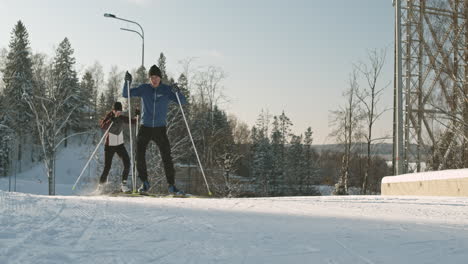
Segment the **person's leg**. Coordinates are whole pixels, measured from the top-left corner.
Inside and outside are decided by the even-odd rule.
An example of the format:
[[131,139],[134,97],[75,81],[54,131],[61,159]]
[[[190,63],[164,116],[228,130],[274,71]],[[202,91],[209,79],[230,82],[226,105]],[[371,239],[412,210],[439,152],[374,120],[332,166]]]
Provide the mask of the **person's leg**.
[[146,150],[149,142],[151,138],[151,128],[147,127],[141,126],[138,133],[137,140],[137,147],[136,151],[137,164],[138,175],[141,181],[146,182],[144,181],[148,181],[147,171],[146,160]]
[[122,182],[127,181],[130,168],[130,159],[127,151],[124,145],[124,144],[120,145],[119,145],[116,152],[122,161],[124,166],[124,169],[122,173]]
[[99,182],[101,184],[106,182],[107,180],[108,174],[110,170],[112,163],[113,156],[115,152],[114,148],[111,146],[105,146],[105,162],[104,169],[101,175]]
[[171,149],[169,140],[168,140],[166,127],[158,127],[155,132],[155,141],[160,151],[161,157],[163,162],[165,174],[166,175],[167,183],[170,185],[174,185],[175,181],[175,172],[172,158],[171,153]]

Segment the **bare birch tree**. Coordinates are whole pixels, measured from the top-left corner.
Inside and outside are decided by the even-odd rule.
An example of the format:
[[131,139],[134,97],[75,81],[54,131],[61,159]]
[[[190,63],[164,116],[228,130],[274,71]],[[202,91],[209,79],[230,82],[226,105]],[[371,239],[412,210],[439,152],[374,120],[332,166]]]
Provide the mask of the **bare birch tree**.
[[378,106],[380,102],[383,91],[390,85],[388,84],[378,88],[378,85],[385,62],[386,54],[386,50],[384,49],[379,51],[375,50],[368,51],[367,58],[367,63],[362,62],[354,67],[364,76],[366,87],[356,91],[356,96],[360,103],[367,128],[367,133],[363,135],[367,145],[367,152],[366,163],[362,183],[362,194],[366,194],[368,185],[369,172],[371,167],[372,156],[371,149],[373,143],[386,138],[373,138],[373,129],[376,122],[388,109],[383,110],[379,110]]
[[44,83],[46,92],[44,97],[36,96],[23,93],[23,98],[27,103],[33,114],[33,117],[39,137],[44,157],[43,161],[45,166],[49,185],[49,195],[55,195],[55,161],[58,148],[63,142],[69,138],[79,134],[88,133],[86,132],[76,133],[66,136],[62,133],[66,125],[70,123],[70,118],[76,109],[77,105],[65,112],[65,110],[70,99],[73,95],[66,95],[60,92],[63,82],[57,83],[57,79],[52,77],[52,72],[50,71],[46,74]]
[[334,195],[344,195],[348,194],[348,183],[350,168],[350,162],[352,151],[353,142],[354,142],[362,136],[360,125],[363,116],[360,114],[359,103],[356,99],[356,92],[359,88],[357,80],[358,73],[356,69],[353,69],[353,71],[350,75],[349,86],[344,95],[347,101],[344,107],[340,107],[340,109],[332,112],[332,117],[331,124],[334,128],[330,135],[336,139],[344,148],[344,153],[342,157],[342,166],[339,180],[335,187]]

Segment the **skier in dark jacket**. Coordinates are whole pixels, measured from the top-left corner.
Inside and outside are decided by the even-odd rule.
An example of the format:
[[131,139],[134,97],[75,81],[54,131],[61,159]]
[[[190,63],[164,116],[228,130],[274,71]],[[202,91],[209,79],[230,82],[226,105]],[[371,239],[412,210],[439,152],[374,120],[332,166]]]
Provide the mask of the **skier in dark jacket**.
[[[129,117],[121,115],[122,105],[120,102],[115,102],[113,109],[100,122],[100,126],[103,130],[107,130],[111,126],[105,140],[105,166],[99,181],[98,191],[102,191],[104,185],[107,181],[108,174],[110,170],[114,154],[117,153],[124,165],[124,169],[122,173],[122,179],[120,188],[122,192],[129,192],[130,190],[127,184],[127,180],[130,168],[130,159],[124,144],[123,129],[124,124],[129,124]],[[136,123],[136,117],[131,120],[132,125]],[[136,111],[136,116],[140,115],[138,108]]]
[[[142,122],[137,137],[137,155],[136,155],[138,175],[143,183],[138,191],[141,193],[147,192],[150,186],[148,179],[146,162],[145,157],[147,146],[152,139],[157,145],[160,151],[164,167],[169,192],[175,194],[184,194],[175,185],[175,172],[171,153],[171,149],[167,134],[166,125],[166,121],[169,103],[172,102],[178,103],[176,95],[176,92],[182,104],[187,104],[186,98],[181,93],[177,86],[169,86],[161,82],[161,70],[154,64],[149,71],[149,75],[150,83],[143,84],[135,88],[130,88],[130,97],[141,97],[142,113]],[[127,83],[132,83],[132,76],[127,72],[125,76],[125,84],[123,88],[122,96],[128,99],[128,90]]]

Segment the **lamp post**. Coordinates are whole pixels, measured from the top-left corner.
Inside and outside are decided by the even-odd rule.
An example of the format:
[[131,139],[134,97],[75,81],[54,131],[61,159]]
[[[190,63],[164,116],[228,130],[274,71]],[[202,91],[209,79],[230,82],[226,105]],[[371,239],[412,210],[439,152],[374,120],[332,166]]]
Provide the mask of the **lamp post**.
[[106,13],[105,12],[104,17],[117,19],[138,25],[141,30],[141,33],[135,30],[124,28],[119,28],[122,30],[136,33],[137,34],[142,38],[142,64],[140,65],[144,66],[144,32],[142,26],[138,23],[137,22],[122,18],[116,16],[116,15],[108,13]]
[[[141,33],[135,30],[124,28],[119,28],[122,30],[136,33],[137,34],[142,38],[142,65],[140,66],[144,67],[144,31],[141,25],[137,22],[122,18],[120,18],[113,14],[106,13],[105,12],[104,17],[112,18],[120,20],[138,25],[141,30]],[[126,83],[126,84],[128,88],[128,109],[129,121],[130,143],[130,152],[132,164],[135,164],[133,157],[132,130],[131,125],[132,123],[130,119],[131,117],[131,106],[130,87],[130,83]],[[132,169],[132,175],[133,191],[136,192],[136,172],[134,166]],[[137,127],[136,134],[138,134],[138,129]]]
[[402,160],[403,156],[403,95],[402,86],[403,88],[402,78],[402,36],[401,27],[402,11],[401,0],[394,0],[393,5],[395,9],[395,47],[394,82],[394,108],[393,141],[393,159],[394,175],[399,175],[405,173],[403,165],[404,160]]

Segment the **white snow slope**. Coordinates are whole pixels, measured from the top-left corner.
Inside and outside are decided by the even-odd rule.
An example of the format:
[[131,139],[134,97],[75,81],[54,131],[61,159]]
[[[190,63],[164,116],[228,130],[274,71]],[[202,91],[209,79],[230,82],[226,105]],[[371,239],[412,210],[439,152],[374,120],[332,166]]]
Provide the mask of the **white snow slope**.
[[51,197],[0,191],[0,263],[185,263],[392,263],[468,263],[468,198],[426,197],[353,196],[343,197],[301,197],[242,199],[152,198],[148,197],[64,196]]

